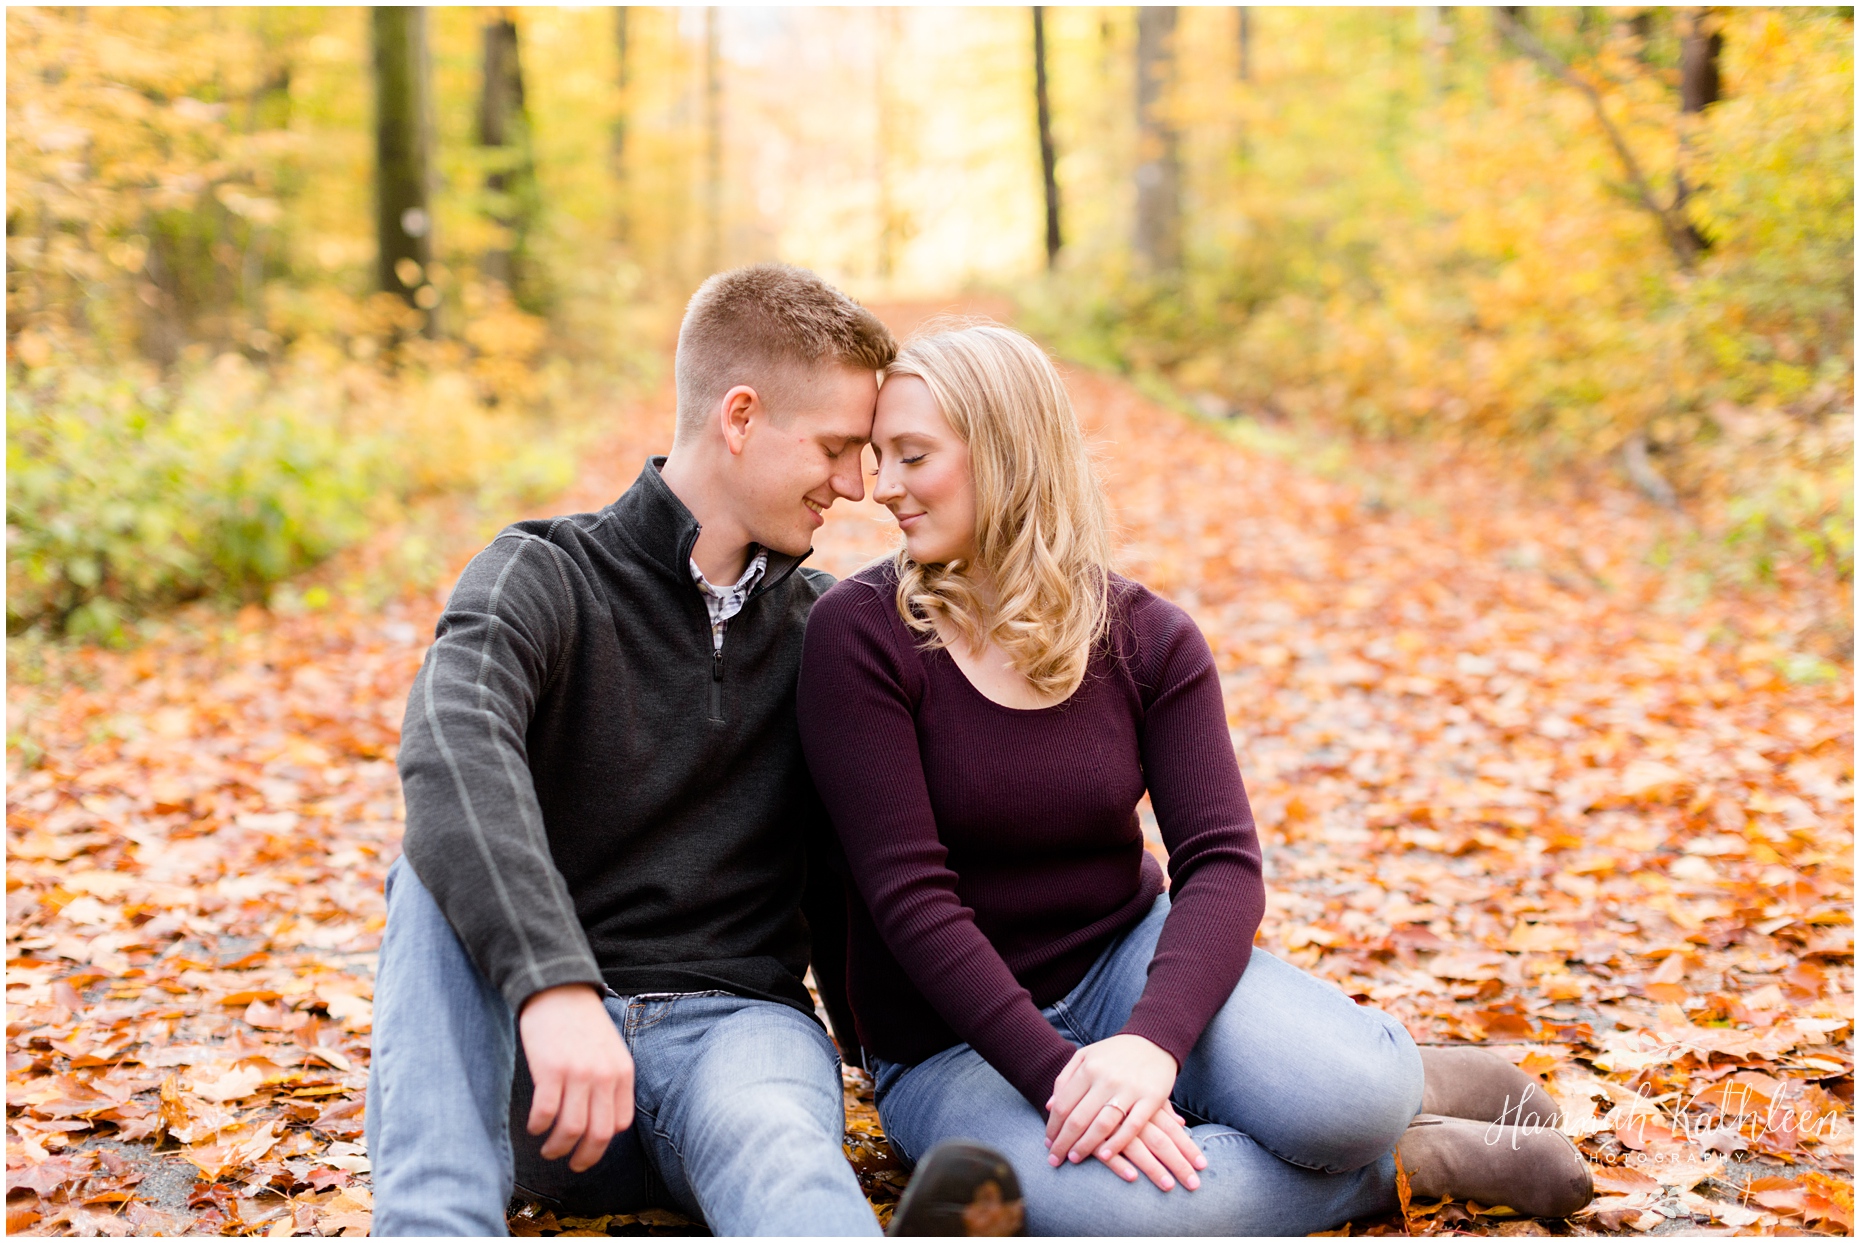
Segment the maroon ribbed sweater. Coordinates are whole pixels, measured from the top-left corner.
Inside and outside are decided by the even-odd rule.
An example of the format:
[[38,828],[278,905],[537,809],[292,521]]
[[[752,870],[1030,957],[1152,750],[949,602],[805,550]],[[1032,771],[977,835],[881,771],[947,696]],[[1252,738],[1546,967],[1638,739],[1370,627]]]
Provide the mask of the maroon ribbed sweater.
[[894,570],[887,562],[839,583],[815,604],[807,626],[798,705],[806,758],[839,833],[861,901],[849,903],[848,988],[863,1045],[883,1058],[909,1064],[966,1040],[1041,1110],[1073,1048],[1038,1012],[1077,985],[1112,938],[1144,916],[1164,884],[1160,868],[1144,849],[1136,805],[1147,787],[1169,853],[1172,903],[1142,997],[1122,1030],[1146,1037],[1182,1061],[1242,975],[1265,904],[1258,842],[1230,739],[1217,672],[1206,641],[1186,613],[1137,584],[1114,576],[1109,643],[1094,658],[1080,690],[1060,705],[1030,710],[1003,707],[977,691],[945,651],[925,651],[897,615]]

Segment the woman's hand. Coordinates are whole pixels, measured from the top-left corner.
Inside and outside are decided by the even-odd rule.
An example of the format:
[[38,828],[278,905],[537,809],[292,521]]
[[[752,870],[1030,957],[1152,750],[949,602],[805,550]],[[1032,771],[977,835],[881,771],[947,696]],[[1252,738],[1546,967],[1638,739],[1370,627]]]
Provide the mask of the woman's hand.
[[1140,1035],[1120,1034],[1079,1049],[1057,1078],[1048,1107],[1049,1161],[1053,1166],[1095,1155],[1128,1181],[1145,1174],[1162,1190],[1170,1190],[1178,1180],[1191,1191],[1199,1186],[1197,1171],[1207,1163],[1169,1103],[1178,1068],[1170,1055]]

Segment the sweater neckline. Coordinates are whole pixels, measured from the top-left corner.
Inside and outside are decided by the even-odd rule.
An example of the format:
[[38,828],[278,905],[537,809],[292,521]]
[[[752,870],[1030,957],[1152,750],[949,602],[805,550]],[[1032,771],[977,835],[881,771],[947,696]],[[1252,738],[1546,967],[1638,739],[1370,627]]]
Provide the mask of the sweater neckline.
[[[617,524],[648,558],[661,567],[671,578],[690,585],[689,568],[692,553],[702,527],[661,476],[665,455],[650,455],[635,482],[607,508],[621,521]],[[769,550],[767,569],[748,594],[748,600],[756,599],[783,583],[812,553],[794,556]]]
[[1065,698],[1055,703],[1033,708],[1020,708],[1001,703],[984,694],[968,677],[946,648],[931,649],[947,666],[951,674],[969,693],[973,698],[1001,712],[1024,717],[1054,713],[1065,708],[1079,699],[1090,679],[1089,669],[1079,685]]

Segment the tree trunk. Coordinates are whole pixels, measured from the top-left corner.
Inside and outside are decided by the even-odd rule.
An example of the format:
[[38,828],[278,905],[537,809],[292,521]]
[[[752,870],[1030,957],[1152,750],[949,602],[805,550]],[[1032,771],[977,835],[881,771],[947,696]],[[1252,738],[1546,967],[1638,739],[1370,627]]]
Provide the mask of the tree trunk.
[[1136,93],[1138,133],[1135,248],[1139,260],[1152,274],[1179,270],[1182,258],[1179,136],[1167,110],[1167,93],[1173,78],[1177,9],[1173,6],[1151,6],[1138,9]]
[[424,335],[436,335],[438,298],[427,277],[433,247],[429,200],[431,136],[429,116],[425,9],[413,7],[377,7],[371,10],[376,87],[376,173],[378,280],[381,289],[396,294],[422,313]]
[[703,263],[705,275],[718,271],[722,262],[722,96],[719,11],[715,5],[705,9],[705,162],[704,183],[705,229]]
[[1237,11],[1238,77],[1241,82],[1248,82],[1251,78],[1251,44],[1252,40],[1250,10],[1248,6],[1238,6]]
[[1421,6],[1418,10],[1423,54],[1425,58],[1425,73],[1430,96],[1438,96],[1445,87],[1448,56],[1453,37],[1451,9],[1444,6]]
[[1707,9],[1693,8],[1687,12],[1682,30],[1681,45],[1681,76],[1682,112],[1695,115],[1720,98],[1720,82],[1719,61],[1723,44],[1722,32],[1710,30]]
[[535,197],[517,27],[505,16],[500,16],[482,28],[483,72],[478,124],[479,145],[497,152],[485,181],[490,217],[503,231],[503,244],[486,251],[481,262],[482,274],[516,293],[522,281],[527,234],[534,215]]
[[[1723,43],[1722,33],[1711,29],[1707,9],[1695,7],[1684,11],[1681,23],[1681,115],[1695,116],[1720,98],[1719,60]],[[1679,162],[1675,172],[1674,211],[1685,219],[1685,229],[1700,252],[1709,248],[1711,240],[1687,217],[1685,206],[1693,191],[1686,179],[1685,168],[1690,152],[1690,135],[1682,125]]]
[[1625,33],[1633,52],[1634,58],[1642,64],[1650,63],[1650,49],[1653,37],[1653,13],[1644,9],[1625,18]]
[[874,116],[872,157],[876,197],[876,248],[873,263],[878,280],[888,282],[894,277],[899,248],[906,231],[904,218],[898,208],[893,174],[900,155],[895,149],[899,138],[896,101],[890,81],[900,46],[899,10],[893,6],[872,9],[877,52],[872,60]]
[[1044,6],[1032,6],[1037,120],[1045,203],[1045,246],[1048,269],[1055,267],[1062,244],[1059,191],[1056,179],[1056,154],[1052,130],[1048,83],[1044,10]]
[[629,239],[629,229],[626,162],[630,101],[628,95],[630,80],[628,6],[616,6],[615,11],[615,25],[617,60],[616,85],[619,97],[619,105],[612,131],[611,146],[612,167],[616,186],[616,230],[620,243],[625,244]]

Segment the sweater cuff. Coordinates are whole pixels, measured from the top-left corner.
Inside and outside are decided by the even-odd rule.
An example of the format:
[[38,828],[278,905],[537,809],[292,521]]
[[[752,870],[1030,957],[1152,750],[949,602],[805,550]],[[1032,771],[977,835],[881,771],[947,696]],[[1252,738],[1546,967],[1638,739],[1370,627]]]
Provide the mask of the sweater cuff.
[[571,984],[587,984],[599,994],[606,994],[605,982],[591,955],[584,953],[547,960],[514,972],[501,983],[500,991],[509,1007],[513,1020],[520,1016],[524,1004],[537,993],[556,987]]
[[1053,1032],[1054,1039],[1052,1047],[1031,1061],[1013,1077],[1014,1085],[1044,1119],[1047,1112],[1047,1103],[1052,1097],[1056,1080],[1076,1051],[1076,1047],[1057,1032]]
[[1146,1012],[1140,1001],[1118,1034],[1128,1034],[1141,1037],[1156,1045],[1176,1060],[1178,1075],[1189,1053],[1199,1038],[1199,1032],[1191,1033],[1183,1031],[1181,1022],[1169,1023],[1166,1016]]

